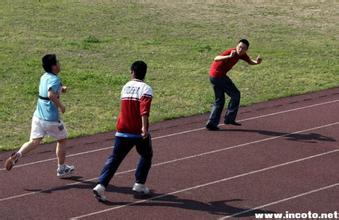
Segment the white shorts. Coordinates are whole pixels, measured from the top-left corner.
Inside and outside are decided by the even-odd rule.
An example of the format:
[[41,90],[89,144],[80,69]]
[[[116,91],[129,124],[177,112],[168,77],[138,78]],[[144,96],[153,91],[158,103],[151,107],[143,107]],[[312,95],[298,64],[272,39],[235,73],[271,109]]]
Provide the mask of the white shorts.
[[46,136],[47,135],[52,137],[58,140],[66,139],[68,136],[67,131],[62,121],[56,122],[42,120],[34,116],[33,115],[31,129],[30,140],[35,139],[42,138]]

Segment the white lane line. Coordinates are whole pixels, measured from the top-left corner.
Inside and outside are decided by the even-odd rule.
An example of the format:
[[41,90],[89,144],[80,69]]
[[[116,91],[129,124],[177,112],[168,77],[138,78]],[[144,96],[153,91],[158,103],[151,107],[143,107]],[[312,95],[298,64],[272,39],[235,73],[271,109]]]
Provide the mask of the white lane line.
[[[236,145],[224,148],[220,148],[216,150],[206,152],[189,156],[184,157],[158,163],[152,165],[152,167],[156,167],[181,161],[194,158],[212,154],[224,151],[251,145],[252,144],[254,144],[268,141],[291,135],[315,130],[339,124],[339,122],[335,122],[335,123],[328,124],[316,127],[298,131],[288,134],[262,139],[254,141]],[[37,194],[46,191],[50,190],[52,189],[48,189],[46,190],[41,190],[39,191],[16,195],[9,197],[1,198],[0,201],[1,202],[14,199]],[[98,178],[92,178],[83,181],[64,185],[66,186],[70,186],[80,184],[84,182],[96,180]],[[127,173],[134,172],[135,170],[136,169],[131,169],[129,170],[116,173],[116,175],[126,174]]]
[[230,216],[225,216],[221,218],[217,219],[219,220],[221,220],[228,219],[234,217],[239,216],[246,213],[250,212],[270,206],[281,203],[297,198],[308,195],[318,192],[322,191],[335,187],[339,186],[339,183],[337,183],[330,185],[326,186],[316,189],[306,192],[293,196],[279,200],[256,207],[251,209],[245,210],[241,212],[236,213]]
[[[331,100],[333,101],[324,102],[307,106],[291,109],[277,112],[258,116],[248,118],[240,120],[238,121],[241,122],[258,119],[262,118],[281,114],[299,110],[315,107],[328,104],[334,103],[339,101],[339,100]],[[156,137],[152,138],[152,140],[162,139],[165,138],[180,135],[194,132],[203,130],[206,128],[204,127],[200,128],[198,128],[170,134]],[[113,145],[108,147],[100,148],[93,150],[72,154],[67,155],[67,158],[72,157],[93,153],[106,150],[112,150]],[[56,160],[55,156],[54,158],[51,158],[37,161],[23,164],[19,164],[13,167],[13,169],[17,168],[24,167],[36,164],[52,161]],[[0,171],[4,171],[6,169],[4,168],[0,168]],[[219,124],[222,125],[224,124]]]
[[236,179],[239,178],[266,171],[281,167],[311,159],[324,156],[330,154],[339,152],[339,149],[338,149],[326,152],[295,160],[279,164],[261,169],[260,169],[245,173],[230,177],[225,178],[199,185],[183,189],[165,194],[153,197],[148,199],[140,200],[123,205],[117,206],[86,214],[70,218],[72,220],[74,220],[88,217],[100,214],[114,210],[120,209],[126,207],[139,204],[142,203],[152,200],[154,200],[165,197],[169,195],[173,195],[184,192],[204,187],[209,186],[223,182]]

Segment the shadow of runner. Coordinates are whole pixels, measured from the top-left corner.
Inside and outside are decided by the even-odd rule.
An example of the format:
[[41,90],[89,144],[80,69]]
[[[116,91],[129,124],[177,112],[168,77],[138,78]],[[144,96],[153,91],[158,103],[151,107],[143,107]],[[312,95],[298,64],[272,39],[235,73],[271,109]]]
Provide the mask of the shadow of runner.
[[[276,212],[265,210],[253,210],[250,208],[242,208],[229,204],[236,201],[244,201],[240,199],[224,200],[208,202],[203,202],[195,200],[181,198],[174,195],[163,194],[157,193],[152,193],[151,195],[138,198],[148,200],[142,203],[130,204],[131,203],[124,204],[129,206],[156,207],[166,207],[177,208],[196,211],[205,212],[214,215],[226,216],[230,216],[235,214],[244,213],[236,216],[237,218],[246,217],[250,217],[255,216],[256,213],[274,213]],[[117,202],[108,201],[103,204],[108,206],[112,206],[121,205],[121,203]]]
[[300,133],[296,133],[298,134],[292,133],[280,132],[263,130],[249,129],[221,129],[218,131],[229,132],[242,132],[253,133],[257,133],[262,135],[275,137],[282,136],[288,140],[295,141],[299,141],[307,143],[329,142],[337,142],[337,140],[331,137],[326,136],[316,133],[306,133],[308,134]]
[[[139,200],[146,200],[145,202],[133,204],[133,202],[114,201],[110,201],[102,202],[101,203],[108,206],[117,206],[126,205],[133,206],[164,207],[168,207],[184,209],[205,212],[215,215],[226,216],[233,215],[242,212],[247,212],[236,217],[246,217],[253,216],[257,213],[273,213],[275,212],[264,210],[252,210],[249,208],[243,208],[234,206],[229,203],[236,202],[240,202],[244,200],[240,199],[224,200],[208,202],[207,203],[195,200],[188,199],[184,199],[174,195],[163,194],[161,193],[156,193],[152,191],[149,195],[138,194],[132,191],[132,186],[126,187],[121,187],[117,186],[109,185],[106,190],[106,195],[110,193],[116,193],[125,194],[133,196],[136,200],[135,202]],[[92,189],[96,184],[96,182],[92,181],[81,180],[82,176],[75,176],[66,179],[70,180],[74,180],[76,182],[64,186],[52,188],[46,190],[32,189],[25,189],[26,191],[30,191],[44,193],[50,193],[72,189],[87,189],[89,194],[92,194]]]

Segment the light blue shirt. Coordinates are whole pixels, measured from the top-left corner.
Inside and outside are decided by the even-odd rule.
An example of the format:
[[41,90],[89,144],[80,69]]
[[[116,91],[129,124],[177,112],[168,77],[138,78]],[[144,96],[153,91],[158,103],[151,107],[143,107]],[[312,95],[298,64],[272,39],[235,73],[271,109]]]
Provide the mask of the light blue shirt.
[[[34,112],[34,116],[38,117],[40,119],[47,121],[59,121],[59,114],[57,106],[51,101],[38,98],[36,111]],[[39,96],[43,97],[48,98],[48,91],[50,90],[54,92],[55,93],[60,94],[61,90],[62,87],[60,78],[56,75],[51,73],[45,73],[41,76],[40,80],[39,91]]]

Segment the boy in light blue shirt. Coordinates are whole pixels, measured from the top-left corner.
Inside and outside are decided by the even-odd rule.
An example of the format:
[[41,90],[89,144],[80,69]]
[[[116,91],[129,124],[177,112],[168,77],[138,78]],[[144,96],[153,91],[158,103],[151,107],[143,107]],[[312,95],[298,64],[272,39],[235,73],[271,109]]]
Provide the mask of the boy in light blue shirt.
[[52,73],[47,73],[47,72],[41,76],[39,90],[39,98],[37,102],[37,107],[34,116],[46,121],[59,121],[59,115],[58,106],[55,105],[48,97],[48,91],[52,91],[53,93],[58,94],[62,91],[62,87],[60,77]]
[[55,54],[47,54],[42,59],[42,66],[46,72],[40,77],[39,93],[36,110],[35,111],[32,119],[32,123],[30,141],[23,144],[21,148],[10,156],[5,162],[5,166],[7,170],[11,170],[20,157],[29,152],[41,144],[42,139],[47,135],[57,139],[56,154],[58,161],[57,176],[62,177],[68,177],[74,170],[74,166],[68,165],[65,164],[66,151],[65,147],[68,134],[64,125],[60,118],[59,109],[63,114],[65,111],[65,106],[61,103],[60,98],[61,93],[65,93],[67,89],[67,86],[62,86],[61,81],[58,75],[61,69]]

